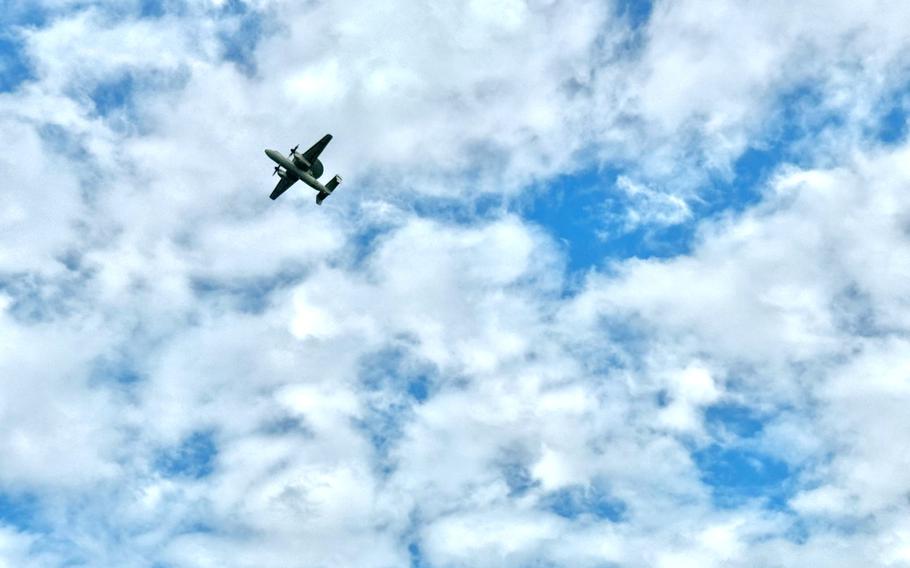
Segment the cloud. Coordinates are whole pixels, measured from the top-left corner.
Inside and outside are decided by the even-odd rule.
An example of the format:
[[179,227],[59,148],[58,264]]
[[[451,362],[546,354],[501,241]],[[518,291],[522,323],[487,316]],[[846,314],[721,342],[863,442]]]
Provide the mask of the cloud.
[[[266,1],[245,3],[172,2],[157,6],[43,2],[44,20],[14,16],[28,77],[0,97],[3,188],[0,222],[0,494],[31,496],[35,513],[30,524],[0,515],[0,563],[30,567],[73,563],[125,566],[506,566],[535,563],[560,566],[890,565],[907,558],[906,471],[898,441],[906,437],[907,219],[908,145],[899,138],[883,143],[870,129],[906,82],[902,3],[754,4],[657,3],[633,26],[622,7],[587,1],[353,4]],[[627,213],[624,239],[677,224],[693,228],[692,244],[667,258],[630,258],[571,275],[550,226],[529,222],[515,204],[564,175],[594,171]],[[337,136],[324,155],[329,170],[343,173],[346,185],[320,209],[302,187],[271,203],[264,146],[283,149],[328,131]],[[737,164],[748,148],[769,148],[768,173],[742,188]],[[719,210],[703,205],[726,187],[755,193],[755,203]],[[730,408],[742,408],[750,427],[736,429]]]
[[635,183],[625,176],[619,176],[616,184],[625,194],[624,202],[630,203],[623,224],[625,231],[633,230],[641,225],[650,226],[675,225],[683,222],[691,218],[692,214],[690,209],[686,202],[678,196],[653,190],[645,186]]
[[[0,164],[6,184],[12,188],[0,209],[2,243],[0,247],[0,269],[5,272],[28,271],[59,274],[64,269],[60,261],[77,237],[77,221],[85,210],[79,198],[79,183],[77,178],[66,170],[46,171],[41,182],[37,182],[35,173],[46,169],[42,164],[44,145],[39,133],[28,125],[16,120],[8,119],[4,121],[3,135],[5,147],[16,148],[16,154],[0,157]],[[45,227],[54,227],[48,232]]]
[[[699,245],[691,256],[665,261],[634,261],[625,263],[614,277],[593,276],[567,321],[580,322],[584,313],[593,325],[632,318],[673,359],[701,356],[727,370],[719,396],[741,396],[752,405],[795,406],[805,418],[783,415],[771,421],[765,449],[785,454],[794,466],[805,469],[805,486],[790,503],[803,516],[858,523],[864,514],[887,526],[906,486],[902,468],[890,459],[892,443],[874,433],[888,431],[890,440],[907,425],[893,406],[903,395],[900,361],[906,351],[897,329],[903,329],[906,310],[902,299],[891,286],[906,264],[892,257],[906,250],[906,201],[899,196],[905,174],[906,147],[869,156],[860,154],[833,171],[790,171],[778,177],[764,203],[743,215],[703,228]],[[785,438],[803,419],[816,424],[812,431]],[[689,396],[698,396],[691,384],[684,392]],[[886,546],[874,554],[889,554]]]

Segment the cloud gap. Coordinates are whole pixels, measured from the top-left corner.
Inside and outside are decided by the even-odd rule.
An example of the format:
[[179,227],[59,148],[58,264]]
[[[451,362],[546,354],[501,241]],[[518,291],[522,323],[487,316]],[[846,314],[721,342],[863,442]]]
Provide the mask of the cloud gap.
[[20,41],[10,34],[0,34],[0,93],[6,93],[13,92],[24,83],[34,79],[34,73]]
[[404,425],[413,415],[414,406],[422,404],[433,394],[435,370],[431,365],[414,359],[407,349],[399,347],[384,349],[361,357],[359,379],[365,391],[366,412],[364,418],[355,420],[356,427],[365,433],[377,456],[377,465],[384,475],[391,474],[396,469],[394,451],[404,432]]
[[159,451],[154,460],[154,468],[165,477],[176,478],[203,479],[214,473],[218,454],[218,448],[213,430],[194,432],[183,439],[177,446]]
[[36,495],[29,493],[6,492],[0,491],[0,528],[4,525],[11,526],[20,531],[33,532],[46,532],[50,529],[40,520],[41,503]]
[[591,518],[599,520],[605,520],[615,523],[622,522],[625,518],[627,506],[624,502],[611,495],[602,482],[595,482],[589,485],[577,485],[545,494],[541,499],[540,504],[546,509],[562,517],[572,520],[583,518]]
[[222,56],[225,60],[235,63],[242,72],[249,77],[254,77],[257,71],[256,60],[256,53],[258,45],[265,35],[265,28],[270,27],[274,29],[278,26],[269,18],[243,2],[236,0],[230,0],[222,6],[222,11],[225,15],[223,28],[218,34],[222,48]]
[[710,488],[714,504],[719,507],[734,509],[758,498],[763,505],[773,510],[782,510],[786,505],[787,500],[793,493],[793,481],[796,473],[784,462],[765,453],[740,447],[714,444],[694,451],[692,456],[700,472],[702,481]]

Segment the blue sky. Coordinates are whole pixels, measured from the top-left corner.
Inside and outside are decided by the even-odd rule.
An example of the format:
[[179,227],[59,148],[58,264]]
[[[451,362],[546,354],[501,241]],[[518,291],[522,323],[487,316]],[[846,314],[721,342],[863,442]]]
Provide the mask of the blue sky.
[[[888,0],[810,5],[576,0],[294,4],[283,0],[80,2],[12,2],[0,17],[0,134],[3,138],[0,243],[0,565],[173,568],[219,566],[495,567],[910,566],[906,454],[910,369],[908,133],[907,7]],[[262,149],[307,145],[328,131],[336,137],[323,155],[327,176],[339,172],[345,183],[319,208],[309,188],[296,186],[274,203],[266,198],[275,180]]]

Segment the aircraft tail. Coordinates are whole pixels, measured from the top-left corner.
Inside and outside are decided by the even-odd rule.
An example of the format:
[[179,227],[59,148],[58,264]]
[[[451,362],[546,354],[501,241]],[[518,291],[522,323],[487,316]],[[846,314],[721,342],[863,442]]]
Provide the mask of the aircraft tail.
[[342,180],[341,176],[336,175],[325,184],[326,192],[320,191],[317,196],[316,201],[317,205],[321,205],[321,204],[338,186]]

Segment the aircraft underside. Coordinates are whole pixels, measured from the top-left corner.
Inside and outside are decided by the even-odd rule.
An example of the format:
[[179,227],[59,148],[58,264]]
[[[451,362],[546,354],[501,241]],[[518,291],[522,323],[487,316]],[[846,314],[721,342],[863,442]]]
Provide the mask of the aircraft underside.
[[302,154],[297,152],[297,147],[293,148],[288,157],[274,150],[266,149],[265,154],[277,164],[273,173],[279,175],[280,180],[270,195],[271,200],[276,199],[295,183],[300,180],[314,189],[318,192],[316,200],[317,205],[321,205],[322,201],[335,190],[342,180],[340,176],[336,175],[324,185],[317,180],[324,173],[324,167],[318,156],[331,139],[331,135],[326,135],[312,147]]

